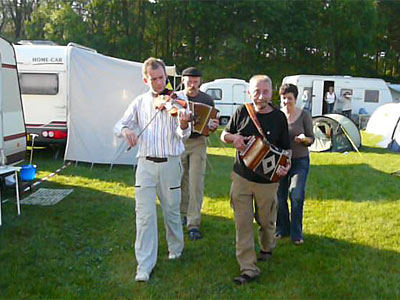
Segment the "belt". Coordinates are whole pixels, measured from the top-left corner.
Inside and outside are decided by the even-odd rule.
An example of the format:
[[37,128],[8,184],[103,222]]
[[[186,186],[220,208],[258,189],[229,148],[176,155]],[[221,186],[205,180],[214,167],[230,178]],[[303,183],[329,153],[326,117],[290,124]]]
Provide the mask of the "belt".
[[166,158],[153,157],[147,156],[146,159],[147,160],[157,163],[161,163],[166,162],[169,160]]

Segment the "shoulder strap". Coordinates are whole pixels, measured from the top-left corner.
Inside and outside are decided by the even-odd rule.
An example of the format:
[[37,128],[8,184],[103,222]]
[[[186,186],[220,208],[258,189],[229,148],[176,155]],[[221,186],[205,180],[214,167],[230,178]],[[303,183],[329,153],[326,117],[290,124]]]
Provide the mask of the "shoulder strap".
[[267,140],[267,139],[258,120],[256,114],[254,110],[253,105],[252,103],[245,103],[245,106],[249,114],[249,115],[256,127],[259,132],[264,139]]

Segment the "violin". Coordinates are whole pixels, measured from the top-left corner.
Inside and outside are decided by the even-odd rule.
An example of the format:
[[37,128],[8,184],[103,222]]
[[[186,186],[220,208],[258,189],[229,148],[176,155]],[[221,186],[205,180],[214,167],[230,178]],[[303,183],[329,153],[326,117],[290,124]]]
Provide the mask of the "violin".
[[161,111],[165,109],[168,113],[170,115],[173,117],[177,117],[180,109],[186,109],[187,107],[187,103],[185,100],[179,99],[176,93],[172,91],[167,90],[166,92],[159,95],[157,97],[155,100],[155,108]]
[[[185,100],[179,99],[177,94],[173,91],[168,90],[166,89],[160,94],[155,98],[155,107],[157,111],[136,137],[138,138],[143,134],[146,129],[161,111],[166,110],[171,117],[177,117],[180,109],[187,109],[187,103]],[[129,146],[125,152],[127,152],[132,148]]]

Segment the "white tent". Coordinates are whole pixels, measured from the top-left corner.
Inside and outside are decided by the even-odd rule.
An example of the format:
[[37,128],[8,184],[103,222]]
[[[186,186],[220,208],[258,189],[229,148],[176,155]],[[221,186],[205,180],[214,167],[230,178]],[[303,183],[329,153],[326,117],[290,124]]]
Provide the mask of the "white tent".
[[67,123],[68,127],[68,139],[64,159],[67,160],[107,164],[136,164],[136,147],[126,153],[127,146],[123,139],[115,137],[113,131],[114,125],[122,116],[131,101],[138,95],[146,91],[148,87],[143,83],[141,71],[142,63],[137,63],[105,56],[97,53],[86,51],[76,47],[69,47],[69,61],[67,65],[69,97],[67,101],[68,109]]
[[373,113],[369,120],[366,128],[366,132],[382,136],[382,140],[377,144],[384,148],[388,148],[394,151],[400,152],[400,103],[390,103],[381,106]]
[[400,102],[400,84],[393,84],[389,83],[387,84],[388,86],[392,96],[393,102]]
[[314,142],[310,147],[310,151],[317,152],[327,151],[336,152],[342,152],[355,150],[361,148],[361,136],[357,127],[353,121],[342,115],[338,114],[328,114],[326,115],[313,117],[313,130],[315,138]]

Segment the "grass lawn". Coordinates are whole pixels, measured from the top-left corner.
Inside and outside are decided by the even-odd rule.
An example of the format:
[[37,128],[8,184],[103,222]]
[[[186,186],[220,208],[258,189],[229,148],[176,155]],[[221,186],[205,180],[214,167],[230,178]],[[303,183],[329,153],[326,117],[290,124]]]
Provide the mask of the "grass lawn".
[[[3,225],[0,229],[0,299],[47,298],[86,298],[91,299],[142,298],[212,298],[216,299],[239,298],[385,298],[398,299],[400,294],[400,178],[389,174],[400,169],[400,155],[375,147],[378,138],[363,133],[362,157],[356,153],[311,153],[312,164],[308,184],[304,216],[305,245],[295,246],[287,239],[279,240],[271,263],[259,263],[262,274],[255,282],[239,288],[231,280],[240,272],[235,256],[235,232],[233,215],[229,202],[230,175],[235,151],[219,143],[216,135],[211,136],[202,223],[203,240],[189,241],[185,231],[185,249],[182,258],[176,261],[168,261],[162,214],[159,208],[159,254],[157,264],[149,283],[134,283],[136,263],[134,255],[134,180],[131,167],[119,166],[110,171],[108,166],[95,165],[92,170],[88,164],[73,165],[38,187],[75,189],[72,194],[54,206],[22,206],[22,216],[16,217],[15,201],[10,190],[3,197],[11,200],[3,205]],[[41,150],[34,153],[34,163],[38,165],[38,178],[44,177],[62,165],[62,159],[54,160],[50,152]]]

